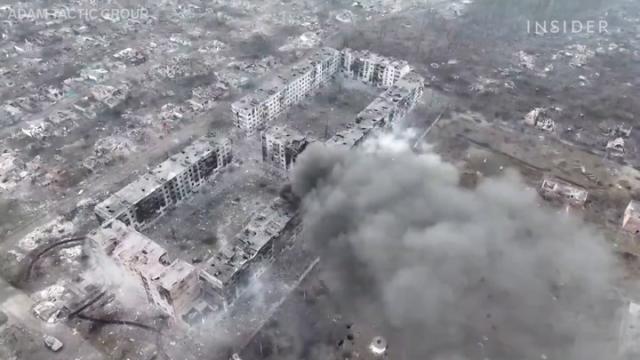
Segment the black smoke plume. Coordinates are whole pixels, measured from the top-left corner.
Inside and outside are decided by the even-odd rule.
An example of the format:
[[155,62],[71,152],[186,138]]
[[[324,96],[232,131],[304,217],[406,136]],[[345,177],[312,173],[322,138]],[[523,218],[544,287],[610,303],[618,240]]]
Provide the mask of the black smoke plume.
[[318,144],[310,146],[298,159],[292,182],[292,191],[302,198],[305,231],[311,244],[322,256],[328,276],[336,280],[333,294],[344,309],[356,318],[372,319],[384,332],[397,359],[463,360],[468,359],[515,360],[523,359],[598,360],[615,358],[615,331],[611,285],[617,275],[615,259],[599,231],[581,221],[541,205],[535,191],[527,187],[516,174],[510,173],[501,178],[483,180],[474,190],[460,188],[458,170],[430,152],[416,154],[402,141],[388,135],[370,142],[358,150],[337,150]]

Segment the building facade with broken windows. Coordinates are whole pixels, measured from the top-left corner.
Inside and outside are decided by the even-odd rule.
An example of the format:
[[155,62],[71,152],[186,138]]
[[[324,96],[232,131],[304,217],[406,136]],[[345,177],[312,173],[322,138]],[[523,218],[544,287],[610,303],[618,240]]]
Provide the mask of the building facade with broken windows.
[[165,249],[155,242],[129,226],[116,220],[91,232],[87,237],[87,246],[95,261],[99,262],[101,269],[118,269],[133,282],[139,284],[144,290],[148,302],[155,307],[178,321],[190,310],[195,299],[200,296],[200,284],[196,268],[182,260],[178,259],[170,261]]
[[387,88],[391,86],[412,70],[410,65],[405,61],[379,55],[366,50],[359,51],[346,48],[341,51],[340,58],[342,72],[349,77],[373,86]]
[[264,162],[272,166],[279,171],[286,173],[292,166],[296,158],[307,146],[311,141],[299,132],[291,128],[279,126],[274,126],[262,132],[261,137],[262,157]]
[[212,176],[231,163],[232,157],[230,140],[221,138],[205,137],[197,140],[182,150],[140,177],[96,206],[95,213],[101,223],[116,219],[137,229],[142,229],[154,222],[168,210],[191,196],[194,192]]
[[201,269],[200,276],[203,282],[203,291],[209,302],[218,303],[226,307],[244,291],[252,278],[257,278],[266,264],[272,261],[275,256],[280,253],[289,245],[281,240],[286,230],[293,227],[294,214],[287,206],[282,199],[275,199],[271,204],[257,212],[235,238],[223,247],[207,261]]
[[338,70],[340,54],[336,49],[326,47],[318,50],[304,60],[274,76],[253,93],[246,96],[232,104],[235,126],[240,128],[251,134],[258,130],[263,128],[282,113],[308,96],[319,87],[331,80]]
[[418,74],[414,72],[410,72],[400,79],[375,99],[363,110],[356,116],[355,123],[340,131],[327,141],[327,144],[332,145],[345,146],[350,148],[359,144],[363,141],[371,134],[373,129],[387,127],[401,120],[415,107],[422,95],[424,90],[424,79]]
[[405,61],[385,57],[366,51],[357,51],[346,48],[341,51],[326,47],[316,52],[308,58],[282,73],[273,77],[257,90],[232,104],[235,126],[245,130],[249,134],[264,127],[282,113],[308,96],[316,89],[333,78],[338,71],[348,77],[386,90],[363,111],[362,116],[374,115],[378,111],[389,117],[388,121],[392,121],[394,117],[402,117],[411,110],[423,92],[424,84],[423,78],[412,70],[411,66]]

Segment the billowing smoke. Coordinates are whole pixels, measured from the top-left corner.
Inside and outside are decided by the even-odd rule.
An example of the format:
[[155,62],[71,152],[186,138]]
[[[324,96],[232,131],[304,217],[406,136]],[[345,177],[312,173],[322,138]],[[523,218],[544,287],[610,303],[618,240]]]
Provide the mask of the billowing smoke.
[[327,273],[339,286],[332,289],[344,310],[355,318],[370,319],[384,330],[397,359],[473,359],[512,360],[521,359],[598,360],[614,358],[613,341],[615,336],[611,286],[616,276],[615,261],[602,236],[591,226],[540,205],[537,194],[523,183],[515,173],[500,178],[483,180],[475,190],[460,188],[458,171],[431,152],[413,153],[406,142],[388,135],[371,141],[358,150],[340,150],[312,144],[298,159],[292,182],[293,191],[303,199],[304,226],[311,243],[321,254]]

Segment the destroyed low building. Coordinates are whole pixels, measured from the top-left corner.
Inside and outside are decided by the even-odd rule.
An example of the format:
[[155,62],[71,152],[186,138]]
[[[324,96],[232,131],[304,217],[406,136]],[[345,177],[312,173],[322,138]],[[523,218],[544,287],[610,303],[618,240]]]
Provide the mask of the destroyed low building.
[[228,139],[212,137],[205,137],[196,141],[137,179],[96,206],[95,213],[99,221],[103,223],[117,219],[138,229],[143,229],[161,216],[169,209],[175,206],[191,196],[203,184],[212,176],[228,165],[232,161],[231,144]]
[[546,109],[542,108],[536,108],[531,111],[525,116],[525,124],[532,126],[544,131],[551,132],[555,131],[555,123],[548,115]]
[[114,108],[124,101],[128,95],[129,89],[128,84],[122,84],[118,87],[103,85],[96,85],[91,89],[91,93],[92,97],[98,101],[103,103],[107,106],[112,109]]
[[625,142],[623,138],[619,137],[614,139],[607,142],[606,149],[607,150],[609,154],[616,156],[623,156],[625,152]]
[[296,158],[306,147],[310,143],[309,139],[297,131],[288,127],[274,126],[261,133],[262,157],[264,162],[269,164],[280,171],[287,172],[293,164]]
[[557,178],[549,177],[543,178],[543,180],[539,190],[542,197],[549,200],[559,202],[565,205],[576,207],[583,207],[588,199],[588,191],[582,187]]
[[130,64],[135,65],[139,65],[147,61],[147,57],[141,49],[126,48],[120,51],[119,51],[113,55],[116,59],[128,62]]
[[635,234],[640,234],[640,202],[635,200],[631,200],[628,204],[624,212],[622,225],[622,229],[630,233]]

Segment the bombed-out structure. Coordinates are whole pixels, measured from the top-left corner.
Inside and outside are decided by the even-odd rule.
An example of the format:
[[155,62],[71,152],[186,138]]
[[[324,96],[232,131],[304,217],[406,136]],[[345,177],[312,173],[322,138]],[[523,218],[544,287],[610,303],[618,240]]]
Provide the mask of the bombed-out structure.
[[539,191],[542,197],[548,200],[559,202],[566,205],[574,207],[583,207],[587,201],[588,195],[588,191],[582,187],[554,177],[547,177],[543,179]]
[[257,129],[261,129],[282,113],[308,96],[317,88],[332,79],[338,69],[340,53],[335,49],[326,47],[318,50],[304,60],[274,76],[254,92],[233,103],[232,108],[235,125],[251,134]]
[[[346,48],[341,51],[326,47],[317,51],[303,61],[275,75],[257,90],[232,104],[235,125],[251,134],[257,129],[262,129],[281,114],[311,94],[320,86],[328,82],[339,72],[350,78],[358,80],[366,84],[386,89],[387,90],[366,109],[385,111],[390,120],[404,116],[413,106],[422,93],[424,82],[420,75],[412,71],[411,66],[405,61],[384,57],[368,51],[356,51]],[[389,105],[392,110],[388,111],[380,109]],[[411,96],[406,96],[405,92],[413,92]],[[419,83],[419,90],[414,86]],[[387,104],[374,104],[378,102]]]
[[347,128],[337,132],[327,143],[333,145],[345,146],[350,148],[357,145],[366,139],[373,129],[391,126],[395,122],[402,120],[416,105],[423,93],[424,89],[424,79],[418,74],[412,71],[407,74],[386,90],[375,99],[363,110],[356,116],[355,123]]
[[96,206],[94,212],[101,223],[116,219],[137,229],[143,229],[161,216],[168,210],[191,196],[201,185],[231,162],[232,156],[230,140],[216,137],[206,137],[199,139],[123,188]]
[[341,70],[349,77],[377,87],[387,88],[393,85],[401,78],[411,71],[411,66],[405,61],[379,55],[366,50],[359,51],[346,48],[341,51],[340,57],[341,65]]
[[262,155],[263,161],[271,165],[276,169],[285,173],[290,169],[298,154],[302,152],[311,141],[311,140],[296,130],[288,127],[280,126],[274,126],[262,132],[261,137]]
[[237,234],[235,238],[205,262],[200,271],[200,277],[203,281],[203,289],[209,302],[226,306],[239,296],[251,279],[260,275],[260,269],[286,248],[293,238],[282,236],[289,230],[294,231],[296,225],[293,212],[282,199],[277,198],[253,215],[246,226]]
[[197,274],[197,270],[191,265],[180,259],[170,261],[166,250],[158,244],[141,233],[123,223],[118,220],[114,220],[90,233],[87,238],[89,251],[99,261],[110,261],[125,274],[129,275],[131,280],[138,282],[144,290],[149,304],[154,305],[172,318],[179,319],[190,310],[194,301],[200,294],[200,285]]

